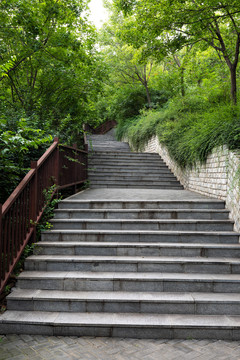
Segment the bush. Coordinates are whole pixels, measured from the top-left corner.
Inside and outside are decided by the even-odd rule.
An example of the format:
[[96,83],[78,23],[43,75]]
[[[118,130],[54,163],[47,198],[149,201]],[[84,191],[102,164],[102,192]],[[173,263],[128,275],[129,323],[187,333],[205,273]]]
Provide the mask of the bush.
[[52,136],[46,134],[42,130],[29,127],[25,119],[20,119],[17,124],[17,131],[12,131],[8,130],[7,125],[2,123],[0,129],[0,170],[1,174],[0,181],[0,203],[4,202],[18,184],[19,182],[29,169],[31,160],[37,160],[41,156],[52,141]]
[[147,111],[143,111],[140,116],[118,124],[117,130],[116,134],[118,139],[122,139],[126,136],[131,139],[131,143],[133,147],[137,150],[143,150],[144,146],[153,135],[156,134],[156,128],[161,118],[158,111],[152,110]]
[[227,145],[230,150],[240,149],[240,108],[223,102],[218,105],[216,105],[205,96],[192,93],[184,97],[176,97],[170,100],[165,107],[157,111],[144,111],[140,116],[123,123],[119,122],[117,133],[119,138],[128,137],[134,149],[141,150],[151,137],[156,134],[161,142],[167,147],[172,158],[182,167],[192,167],[197,161],[204,162],[209,154],[216,146]]
[[216,146],[227,145],[232,150],[240,148],[240,125],[239,110],[229,105],[219,105],[218,107],[203,111],[199,113],[192,114],[188,114],[171,124],[167,122],[157,129],[160,142],[166,145],[171,155],[181,167],[191,167],[198,161],[205,162],[208,155]]

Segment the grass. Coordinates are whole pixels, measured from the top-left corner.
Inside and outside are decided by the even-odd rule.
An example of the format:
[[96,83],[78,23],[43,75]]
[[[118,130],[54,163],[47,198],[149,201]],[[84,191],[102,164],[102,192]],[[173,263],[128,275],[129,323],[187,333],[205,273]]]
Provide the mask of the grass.
[[178,164],[181,168],[191,167],[198,161],[205,162],[207,157],[212,151],[217,146],[227,145],[230,150],[240,149],[240,107],[231,105],[224,102],[217,103],[209,101],[205,96],[191,94],[185,97],[176,97],[170,100],[165,107],[154,111],[143,112],[140,116],[134,118],[118,124],[117,135],[119,139],[127,137],[135,150],[141,151],[152,136],[157,135],[160,142],[166,146],[171,156]]

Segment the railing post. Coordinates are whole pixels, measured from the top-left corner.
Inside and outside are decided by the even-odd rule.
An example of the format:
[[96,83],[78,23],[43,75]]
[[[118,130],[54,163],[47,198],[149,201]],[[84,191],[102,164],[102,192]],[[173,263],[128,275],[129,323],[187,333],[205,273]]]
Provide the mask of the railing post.
[[[56,151],[55,168],[55,172],[54,170],[55,176],[56,185],[57,187],[61,184],[59,183],[60,181],[60,174],[59,157],[59,146],[58,147],[57,145]],[[56,137],[54,138],[54,142],[58,143],[58,146],[59,144],[59,139],[60,138]],[[58,195],[58,191],[57,189],[57,193]]]
[[1,285],[3,278],[4,271],[3,266],[3,258],[5,257],[5,253],[3,251],[3,239],[2,222],[2,204],[0,204],[0,288],[1,290]]
[[86,153],[87,154],[82,155],[84,156],[85,170],[85,178],[88,179],[88,144],[86,134],[86,132],[84,132],[84,149]]
[[[78,181],[77,180],[77,160],[78,162],[77,155],[77,151],[75,151],[74,154],[74,161],[75,159],[74,164],[74,182]],[[78,192],[77,191],[77,187],[75,183],[74,188],[74,193]],[[75,149],[77,149],[77,145],[75,142],[73,145],[74,150]]]
[[37,167],[37,161],[31,161],[31,169],[35,169],[34,176],[33,184],[31,189],[30,200],[31,201],[30,206],[30,219],[32,222],[33,229],[32,242],[35,242],[36,240],[36,224],[38,208],[38,181],[37,176],[38,178]]

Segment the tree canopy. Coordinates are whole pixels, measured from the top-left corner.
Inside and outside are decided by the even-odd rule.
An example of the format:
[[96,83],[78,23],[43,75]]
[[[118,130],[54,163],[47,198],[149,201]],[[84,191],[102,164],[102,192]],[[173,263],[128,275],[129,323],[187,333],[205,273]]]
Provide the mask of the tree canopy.
[[236,72],[239,59],[240,35],[240,2],[236,0],[231,1],[227,0],[203,0],[205,1],[195,0],[187,1],[178,0],[174,1],[170,0],[114,0],[115,6],[127,15],[129,15],[121,31],[123,32],[122,36],[129,42],[133,44],[137,47],[144,46],[148,55],[154,53],[157,57],[164,56],[168,53],[170,49],[176,51],[187,45],[193,45],[200,42],[215,49],[219,56],[223,58],[230,71],[231,83],[231,93],[232,101],[236,104],[237,96]]
[[95,29],[88,22],[84,14],[87,8],[87,1],[72,0],[68,1],[47,0],[43,1],[17,0],[10,0],[1,2],[0,11],[0,17],[1,21],[0,32],[1,41],[0,46],[0,61],[1,71],[0,94],[2,101],[2,114],[11,111],[22,111],[28,117],[37,119],[37,125],[46,128],[57,129],[61,119],[69,115],[74,118],[82,116],[87,116],[89,99],[93,100],[99,88],[99,78],[101,78],[101,65],[98,61],[98,56],[95,48],[96,34]]

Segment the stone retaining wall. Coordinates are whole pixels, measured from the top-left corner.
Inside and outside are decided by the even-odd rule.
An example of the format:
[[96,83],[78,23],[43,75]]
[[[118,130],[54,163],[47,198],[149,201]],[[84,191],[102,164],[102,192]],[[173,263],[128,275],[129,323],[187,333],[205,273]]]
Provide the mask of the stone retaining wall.
[[144,150],[144,152],[150,152],[159,153],[168,166],[185,188],[202,194],[220,199],[226,201],[226,206],[230,211],[230,217],[235,223],[235,230],[240,232],[240,154],[229,151],[226,146],[216,148],[208,157],[205,164],[198,163],[193,169],[181,169],[171,158],[166,147],[160,144],[156,136],[149,141]]

